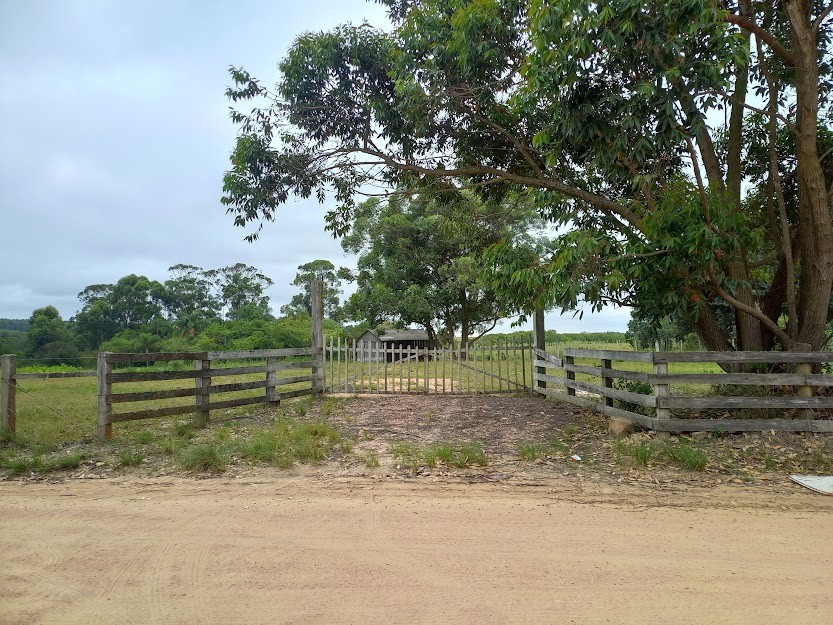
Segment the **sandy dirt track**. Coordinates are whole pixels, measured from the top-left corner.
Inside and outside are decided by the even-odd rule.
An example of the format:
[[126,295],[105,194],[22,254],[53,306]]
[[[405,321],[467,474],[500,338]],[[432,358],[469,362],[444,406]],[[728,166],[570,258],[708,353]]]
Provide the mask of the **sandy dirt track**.
[[248,624],[267,623],[501,623],[780,623],[833,623],[833,499],[802,492],[794,494],[751,492],[740,487],[672,493],[601,486],[579,489],[558,481],[533,487],[499,484],[459,484],[321,480],[301,475],[287,477],[269,471],[247,478],[70,481],[58,484],[0,483],[0,622],[7,623],[127,624],[188,623]]

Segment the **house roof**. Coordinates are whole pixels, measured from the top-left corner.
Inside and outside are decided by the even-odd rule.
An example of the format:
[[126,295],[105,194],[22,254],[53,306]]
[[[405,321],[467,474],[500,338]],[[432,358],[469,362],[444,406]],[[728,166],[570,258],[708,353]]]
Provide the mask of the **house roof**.
[[419,341],[425,341],[429,340],[428,334],[425,330],[411,329],[404,330],[388,330],[380,337],[383,342],[400,341],[414,340]]

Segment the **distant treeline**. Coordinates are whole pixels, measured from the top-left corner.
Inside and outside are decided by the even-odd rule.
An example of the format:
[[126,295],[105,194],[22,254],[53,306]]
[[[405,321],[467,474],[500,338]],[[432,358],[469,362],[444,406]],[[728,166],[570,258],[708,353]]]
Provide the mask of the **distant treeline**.
[[[571,342],[604,343],[612,343],[627,342],[626,335],[624,332],[615,332],[611,331],[601,332],[560,333],[555,330],[545,330],[546,343]],[[524,331],[517,331],[506,333],[491,333],[479,339],[482,343],[489,344],[499,341],[508,340],[511,342],[518,342],[531,340],[532,332],[528,330]]]
[[0,319],[0,331],[7,330],[12,331],[23,332],[27,332],[29,324],[28,320],[22,319]]

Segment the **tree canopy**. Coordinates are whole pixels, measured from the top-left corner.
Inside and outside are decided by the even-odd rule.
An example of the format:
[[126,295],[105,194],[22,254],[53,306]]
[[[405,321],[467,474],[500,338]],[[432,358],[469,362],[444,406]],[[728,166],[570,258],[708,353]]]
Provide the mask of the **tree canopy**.
[[516,245],[532,245],[526,232],[537,220],[537,214],[523,202],[483,202],[470,192],[448,191],[444,193],[424,193],[408,197],[396,196],[385,202],[373,197],[356,208],[351,233],[343,238],[342,245],[347,252],[359,255],[357,273],[354,277],[358,288],[345,305],[346,316],[374,327],[386,321],[401,325],[419,324],[425,327],[432,341],[441,333],[447,343],[453,345],[458,332],[464,345],[473,334],[490,331],[507,314],[496,297],[483,265],[482,251],[497,243],[511,242]]
[[[243,69],[231,68],[235,85],[226,92],[234,102],[266,99],[266,106],[231,116],[241,129],[224,182],[224,201],[239,227],[271,220],[288,197],[334,194],[339,206],[328,214],[328,227],[343,235],[353,221],[356,194],[411,187],[429,180],[494,198],[525,191],[550,222],[569,229],[546,254],[533,256],[501,244],[490,250],[497,292],[524,311],[538,304],[574,308],[582,298],[598,308],[607,303],[632,305],[656,319],[672,312],[683,314],[710,349],[752,349],[822,347],[833,288],[833,228],[829,186],[833,183],[828,8],[818,1],[606,0],[590,3],[580,0],[385,0],[393,27],[389,33],[364,25],[300,35],[281,63],[277,88],[271,91]],[[722,307],[728,307],[729,328],[720,317]]]
[[323,305],[325,317],[335,320],[339,320],[343,314],[340,303],[341,287],[341,280],[340,273],[330,261],[319,259],[298,266],[298,272],[293,280],[292,285],[301,287],[301,292],[294,295],[289,303],[281,307],[281,315],[312,315],[311,287],[313,280],[318,279],[323,285]]

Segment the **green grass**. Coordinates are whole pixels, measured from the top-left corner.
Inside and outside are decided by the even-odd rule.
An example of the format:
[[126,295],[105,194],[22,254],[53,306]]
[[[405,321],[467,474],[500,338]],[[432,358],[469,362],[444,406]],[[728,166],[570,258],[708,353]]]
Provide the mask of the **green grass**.
[[375,451],[368,451],[364,457],[364,461],[365,465],[369,468],[378,468],[380,465],[379,454]]
[[178,457],[178,461],[181,467],[186,470],[196,472],[201,472],[222,473],[226,471],[228,464],[228,453],[223,449],[210,444],[198,444],[185,447],[181,450]]
[[288,468],[296,462],[314,464],[322,461],[336,449],[345,454],[352,452],[352,442],[337,429],[323,421],[303,422],[286,417],[279,417],[271,427],[259,429],[252,431],[248,439],[240,441],[236,447],[237,453],[243,458],[255,463],[271,464],[283,468]]
[[522,441],[517,443],[518,454],[521,460],[530,461],[534,461],[552,456],[565,457],[569,451],[570,447],[562,439],[557,436],[552,436],[548,441]]
[[126,449],[119,453],[119,465],[123,467],[136,466],[141,464],[145,458],[144,454],[141,449],[137,448]]
[[58,455],[49,459],[45,459],[39,454],[34,454],[30,457],[20,456],[5,459],[0,464],[5,471],[8,477],[14,477],[30,473],[41,474],[57,471],[69,470],[78,468],[86,456],[81,453],[68,454]]
[[694,472],[699,472],[705,469],[709,461],[709,456],[704,450],[694,447],[690,442],[683,440],[668,443],[652,441],[645,441],[635,442],[624,440],[616,440],[613,445],[614,457],[618,463],[626,459],[639,466],[648,466],[649,464],[666,462]]
[[396,441],[391,446],[391,452],[394,458],[404,467],[414,471],[424,466],[432,468],[440,464],[450,467],[461,468],[467,468],[475,465],[484,466],[488,464],[488,458],[480,443],[469,441],[465,441],[458,443],[439,442],[424,447],[412,442]]

